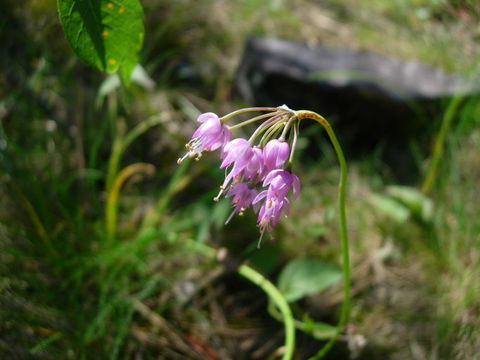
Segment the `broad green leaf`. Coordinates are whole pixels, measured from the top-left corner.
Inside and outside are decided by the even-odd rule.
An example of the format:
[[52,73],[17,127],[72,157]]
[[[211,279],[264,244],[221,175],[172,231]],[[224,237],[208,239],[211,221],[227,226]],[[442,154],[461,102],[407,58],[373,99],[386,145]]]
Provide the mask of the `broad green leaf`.
[[290,262],[283,270],[278,279],[278,288],[289,302],[295,301],[305,296],[320,292],[341,280],[342,276],[341,270],[335,265],[312,259],[304,258],[306,259],[296,259]]
[[128,83],[130,79],[130,74],[138,60],[138,53],[142,47],[144,33],[143,22],[143,12],[140,2],[136,0],[58,0],[59,15],[67,38],[77,55],[88,64],[104,71],[111,73],[120,70],[122,80]]
[[421,220],[425,222],[429,222],[433,216],[433,203],[431,199],[430,199],[418,190],[414,188],[405,186],[390,186],[387,188],[387,192],[390,196],[398,201],[408,208],[416,218]]
[[391,197],[379,194],[373,194],[369,197],[369,201],[378,211],[394,220],[399,223],[404,223],[410,216],[410,211],[407,207]]

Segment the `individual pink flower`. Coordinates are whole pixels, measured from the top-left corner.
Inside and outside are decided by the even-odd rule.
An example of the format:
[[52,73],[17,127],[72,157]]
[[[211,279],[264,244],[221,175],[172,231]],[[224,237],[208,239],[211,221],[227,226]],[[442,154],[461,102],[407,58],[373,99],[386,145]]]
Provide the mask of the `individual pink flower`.
[[251,145],[248,140],[241,138],[237,138],[230,141],[225,145],[221,154],[222,162],[219,168],[224,168],[233,164],[233,167],[231,172],[233,177],[237,175],[247,166],[249,161],[253,154],[253,149]]
[[218,200],[223,191],[226,190],[229,184],[233,180],[249,180],[254,178],[258,175],[257,180],[251,182],[255,184],[257,182],[262,180],[261,176],[264,162],[262,149],[256,147],[252,147],[248,140],[241,138],[236,138],[225,145],[221,155],[222,161],[220,168],[224,168],[228,166],[232,166],[232,168],[226,176],[224,182],[220,188],[220,192],[215,199]]
[[263,150],[264,158],[264,170],[266,174],[275,169],[278,169],[282,167],[288,158],[290,149],[288,143],[283,140],[273,139],[268,142],[265,146]]
[[198,122],[202,123],[199,127],[193,134],[191,139],[186,146],[189,152],[177,161],[180,163],[187,157],[195,157],[199,159],[203,151],[213,151],[225,145],[231,139],[231,133],[229,127],[221,122],[219,118],[216,114],[209,112],[200,115],[197,120]]
[[234,206],[234,210],[227,220],[226,223],[230,221],[234,214],[238,213],[243,216],[243,212],[252,204],[253,199],[257,196],[258,192],[256,189],[251,189],[246,182],[240,182],[233,185],[227,193],[225,197],[232,197],[232,205]]
[[[261,233],[263,234],[265,230],[270,231],[276,226],[282,213],[285,213],[285,217],[288,217],[290,208],[290,201],[286,197],[282,198],[267,198],[260,208],[257,220],[259,228],[261,229]],[[262,197],[258,198],[261,199]]]
[[297,176],[285,170],[279,169],[270,172],[264,179],[263,186],[267,186],[269,188],[259,193],[251,203],[255,205],[264,199],[264,201],[259,210],[257,221],[263,235],[266,230],[271,231],[278,222],[281,215],[285,213],[285,217],[289,216],[290,202],[287,196],[290,190],[293,190],[292,200],[296,199],[300,190],[300,181]]
[[278,169],[270,172],[264,179],[263,186],[269,186],[268,191],[269,192],[268,197],[285,197],[290,189],[294,190],[293,191],[292,200],[296,200],[298,197],[300,189],[300,180],[296,175],[292,174],[286,170]]
[[264,180],[260,177],[263,174],[264,162],[263,150],[261,148],[254,146],[249,160],[247,164],[244,169],[242,174],[245,179],[252,179],[258,176],[258,181]]

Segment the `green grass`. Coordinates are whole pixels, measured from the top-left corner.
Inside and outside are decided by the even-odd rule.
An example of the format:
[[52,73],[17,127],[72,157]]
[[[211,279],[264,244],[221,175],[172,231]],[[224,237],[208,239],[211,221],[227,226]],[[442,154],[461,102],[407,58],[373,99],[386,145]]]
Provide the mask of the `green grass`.
[[[323,142],[321,159],[310,159],[305,152],[318,135],[309,133],[300,145],[295,171],[302,177],[303,191],[290,216],[275,234],[276,240],[264,243],[265,252],[253,253],[249,247],[258,240],[253,215],[224,224],[229,205],[211,202],[222,176],[213,156],[177,168],[176,160],[194,126],[191,121],[199,112],[214,111],[224,114],[242,104],[232,94],[232,80],[245,37],[254,33],[340,46],[356,46],[407,59],[415,59],[475,77],[473,70],[478,62],[478,11],[467,1],[339,1],[323,2],[211,1],[201,6],[189,1],[145,1],[147,36],[141,62],[158,84],[152,93],[136,88],[114,91],[100,100],[97,93],[105,77],[79,63],[62,37],[52,1],[12,4],[6,13],[0,38],[10,51],[0,53],[0,220],[0,358],[128,359],[132,358],[203,359],[213,351],[220,358],[254,358],[267,358],[281,345],[282,325],[269,318],[265,295],[229,271],[241,259],[249,258],[273,280],[288,260],[306,255],[339,264],[339,236],[336,224],[335,195],[338,170],[334,154]],[[390,197],[389,185],[399,185],[375,154],[350,164],[347,209],[351,239],[353,291],[350,336],[364,336],[369,342],[360,352],[361,359],[477,359],[480,352],[479,336],[480,214],[479,184],[480,174],[480,99],[463,100],[458,107],[446,100],[441,120],[451,109],[442,150],[427,196],[433,203],[433,215],[426,220],[418,217],[415,208]],[[296,316],[336,323],[342,290],[334,287],[294,305]],[[227,270],[191,249],[192,242],[228,247],[233,255],[226,263]],[[316,352],[322,344],[301,335],[297,354],[302,359]],[[426,176],[432,152],[416,155]],[[332,355],[347,359],[342,341]],[[420,191],[425,177],[420,176],[411,188]],[[442,126],[436,121],[430,130],[436,134]]]

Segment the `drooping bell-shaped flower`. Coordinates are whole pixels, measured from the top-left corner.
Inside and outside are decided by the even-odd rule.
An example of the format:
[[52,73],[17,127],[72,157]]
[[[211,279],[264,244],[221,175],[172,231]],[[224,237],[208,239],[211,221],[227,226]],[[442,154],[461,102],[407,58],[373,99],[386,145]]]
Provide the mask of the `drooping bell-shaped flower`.
[[186,145],[188,152],[181,158],[177,161],[180,163],[187,157],[194,157],[199,160],[203,151],[213,151],[222,147],[231,139],[231,133],[229,127],[221,122],[219,118],[216,114],[209,112],[200,115],[197,120],[198,122],[202,123],[193,134],[191,140]]
[[253,199],[257,196],[258,192],[256,189],[251,189],[247,183],[243,182],[240,182],[233,185],[227,193],[225,197],[232,197],[232,205],[234,206],[234,210],[227,220],[226,223],[230,221],[234,214],[238,213],[243,216],[243,212],[252,204]]
[[299,178],[295,175],[286,170],[278,169],[270,172],[264,179],[263,186],[268,186],[269,197],[285,197],[290,189],[294,190],[293,191],[292,200],[296,200],[299,194],[300,190],[300,182]]
[[297,176],[285,170],[277,169],[270,172],[264,179],[263,186],[268,186],[268,188],[258,194],[252,202],[254,205],[263,200],[265,201],[261,206],[258,215],[257,221],[263,235],[266,230],[271,231],[278,222],[281,215],[284,214],[286,218],[289,214],[290,202],[287,196],[290,190],[293,190],[292,200],[296,199],[300,190],[300,181]]
[[256,147],[252,147],[248,140],[241,138],[236,138],[226,144],[222,152],[221,157],[223,160],[219,168],[224,168],[228,166],[232,166],[232,168],[226,176],[224,182],[220,188],[220,193],[215,198],[217,201],[224,190],[225,191],[232,180],[235,184],[235,181],[250,180],[254,184],[262,180],[261,175],[263,170],[264,162],[262,149]]
[[265,201],[260,208],[257,219],[258,225],[261,230],[262,234],[265,230],[270,231],[275,227],[278,222],[282,212],[285,213],[286,218],[289,214],[290,202],[285,196],[284,198],[268,197],[268,191],[259,193],[253,201],[253,205],[265,198]]
[[[263,150],[260,148],[255,146],[251,149],[253,150],[250,158],[246,166],[243,171],[243,177],[246,179],[252,179],[256,177],[256,176],[261,177],[263,173],[264,165],[264,161]],[[264,179],[258,178],[257,182]]]
[[224,168],[233,164],[232,172],[232,176],[236,176],[247,166],[249,161],[253,154],[253,149],[249,141],[243,138],[237,138],[230,141],[225,145],[221,154],[222,162],[219,168]]
[[263,150],[264,158],[264,170],[266,174],[275,169],[278,169],[282,167],[288,158],[290,149],[288,144],[285,140],[273,139],[268,142],[265,146]]

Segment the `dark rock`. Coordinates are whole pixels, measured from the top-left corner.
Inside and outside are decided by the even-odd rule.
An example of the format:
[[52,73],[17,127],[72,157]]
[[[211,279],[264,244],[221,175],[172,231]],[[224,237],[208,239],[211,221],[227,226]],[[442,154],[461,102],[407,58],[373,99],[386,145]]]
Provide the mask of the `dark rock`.
[[398,156],[402,149],[406,149],[411,138],[421,134],[425,135],[430,123],[439,119],[440,103],[456,94],[474,94],[473,87],[462,77],[447,74],[440,70],[414,61],[404,61],[363,50],[323,47],[311,48],[303,44],[272,38],[251,38],[247,44],[237,74],[237,87],[242,97],[252,105],[267,106],[286,104],[293,109],[308,109],[318,112],[334,123],[334,127],[351,154],[361,154],[382,144],[387,148],[387,156]]

